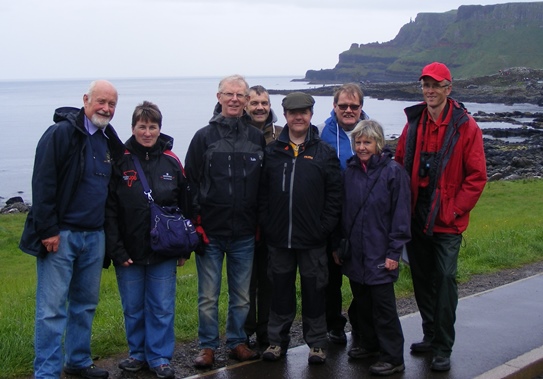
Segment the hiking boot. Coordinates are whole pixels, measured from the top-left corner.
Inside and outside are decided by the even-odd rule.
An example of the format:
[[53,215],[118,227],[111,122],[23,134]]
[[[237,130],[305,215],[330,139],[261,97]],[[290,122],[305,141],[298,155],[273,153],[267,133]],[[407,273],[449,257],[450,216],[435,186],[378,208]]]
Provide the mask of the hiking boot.
[[122,369],[122,370],[131,372],[135,372],[139,371],[146,366],[147,366],[147,363],[131,357],[128,358],[123,360],[118,364],[118,368]]
[[210,348],[205,348],[201,350],[200,351],[198,355],[194,360],[193,363],[195,367],[200,368],[208,368],[212,366],[214,362],[214,351]]
[[283,350],[280,346],[274,345],[270,345],[264,352],[262,356],[263,360],[270,361],[276,361],[286,354],[286,351],[283,352]]
[[246,344],[242,343],[238,345],[233,349],[229,351],[229,358],[237,360],[241,362],[251,360],[255,360],[259,358],[259,353],[248,348]]
[[310,349],[308,357],[308,363],[311,364],[320,364],[325,363],[326,359],[326,354],[324,350],[324,349],[318,347],[314,347]]
[[422,341],[418,342],[412,343],[410,347],[412,353],[425,353],[430,352],[432,351],[432,347],[430,339],[427,339],[425,336]]
[[345,345],[347,342],[347,338],[345,333],[343,329],[334,329],[329,331],[328,336],[331,342],[335,343],[336,344]]
[[355,346],[348,351],[348,355],[350,358],[357,359],[363,359],[379,355],[379,351],[369,351],[361,347],[357,346]]
[[405,367],[403,363],[398,365],[395,365],[391,363],[379,361],[372,365],[371,365],[369,369],[371,373],[376,375],[385,376],[391,375],[397,372],[401,372],[405,370]]
[[450,369],[450,358],[448,357],[435,356],[432,361],[431,364],[431,370],[436,371],[449,371]]
[[77,368],[79,369],[74,368],[64,367],[64,372],[71,375],[75,375],[80,376],[87,379],[108,379],[109,375],[108,371],[98,368],[93,364],[89,366],[82,368]]
[[154,372],[156,372],[155,373],[159,379],[168,379],[175,378],[175,373],[174,371],[169,364],[162,364],[162,365],[155,367],[151,367],[150,370]]

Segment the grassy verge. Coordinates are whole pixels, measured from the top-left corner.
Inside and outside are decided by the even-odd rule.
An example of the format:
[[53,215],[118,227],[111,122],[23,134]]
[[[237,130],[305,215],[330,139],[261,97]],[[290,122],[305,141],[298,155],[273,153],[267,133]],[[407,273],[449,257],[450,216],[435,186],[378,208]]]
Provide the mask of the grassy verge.
[[[472,215],[470,226],[465,234],[459,261],[459,281],[468,281],[471,275],[495,272],[502,269],[516,267],[543,259],[543,196],[543,180],[526,180],[525,181],[489,183]],[[5,378],[27,375],[32,373],[35,287],[36,283],[35,259],[19,251],[17,247],[25,215],[1,215],[0,220],[0,284],[4,294],[0,299],[0,355],[3,363],[0,367],[0,377]],[[100,302],[94,323],[92,345],[93,353],[100,356],[107,356],[126,351],[122,312],[113,268],[103,272]],[[178,340],[182,341],[197,338],[197,291],[195,262],[192,258],[185,266],[178,269],[178,280],[175,329]],[[413,294],[408,266],[403,266],[396,288],[397,295],[403,297]],[[221,326],[224,330],[227,302],[227,297],[224,293],[228,285],[223,281],[223,293],[220,306]],[[345,279],[343,289],[345,309],[351,300],[348,283]]]

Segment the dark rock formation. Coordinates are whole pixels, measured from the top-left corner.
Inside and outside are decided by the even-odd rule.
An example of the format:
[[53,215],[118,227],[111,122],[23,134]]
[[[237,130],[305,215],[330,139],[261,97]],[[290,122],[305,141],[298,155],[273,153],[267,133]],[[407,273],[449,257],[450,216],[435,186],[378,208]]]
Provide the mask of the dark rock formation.
[[[543,132],[538,130],[530,129],[485,129],[483,133],[496,139],[485,138],[484,141],[488,175],[489,181],[502,180],[514,180],[524,178],[543,178]],[[518,142],[510,142],[498,138],[509,138],[511,137],[521,137],[526,139]]]
[[[483,129],[485,155],[486,157],[488,181],[529,179],[538,178],[543,178],[543,131],[532,129]],[[386,141],[394,153],[397,140]],[[515,142],[509,141],[512,137],[516,137]]]
[[18,197],[13,197],[7,200],[6,202],[6,206],[5,206],[1,209],[0,210],[0,214],[17,213],[26,213],[30,210],[30,206],[24,203],[23,199],[21,197],[17,196]]

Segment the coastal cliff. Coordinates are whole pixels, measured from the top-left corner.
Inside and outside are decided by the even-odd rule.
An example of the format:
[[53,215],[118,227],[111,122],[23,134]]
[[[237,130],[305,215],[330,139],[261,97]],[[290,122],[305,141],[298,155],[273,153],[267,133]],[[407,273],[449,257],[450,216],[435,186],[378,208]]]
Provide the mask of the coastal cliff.
[[446,63],[453,73],[453,79],[467,78],[495,74],[509,67],[520,67],[543,68],[543,2],[530,2],[528,3],[512,3],[482,6],[478,5],[466,5],[444,13],[419,13],[414,20],[402,27],[396,37],[389,42],[362,44],[352,43],[349,49],[339,54],[339,61],[334,69],[308,70],[304,80],[314,83],[341,83],[350,81],[365,82],[402,82],[416,80],[422,67],[432,61],[440,61]]

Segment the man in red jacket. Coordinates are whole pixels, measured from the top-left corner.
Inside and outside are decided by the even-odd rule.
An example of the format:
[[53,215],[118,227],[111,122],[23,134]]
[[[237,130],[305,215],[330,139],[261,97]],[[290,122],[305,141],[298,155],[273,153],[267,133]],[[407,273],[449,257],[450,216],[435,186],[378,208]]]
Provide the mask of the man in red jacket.
[[481,130],[462,104],[449,97],[452,90],[452,78],[449,70],[443,63],[435,62],[424,67],[420,79],[424,102],[405,109],[407,123],[398,142],[395,159],[405,167],[411,178],[412,204],[412,240],[406,245],[410,264],[416,301],[422,317],[423,341],[411,344],[412,353],[433,352],[431,369],[435,371],[448,371],[450,367],[450,357],[455,336],[454,324],[458,295],[456,279],[458,255],[462,239],[462,233],[468,226],[470,212],[478,201],[487,180],[482,134]]

